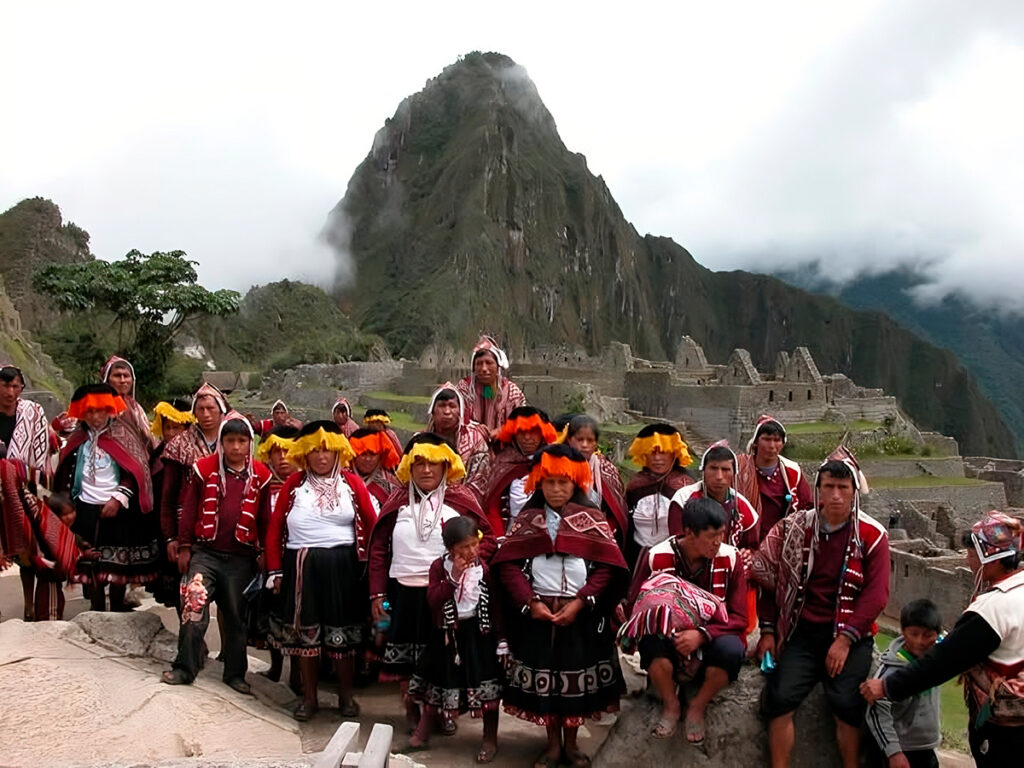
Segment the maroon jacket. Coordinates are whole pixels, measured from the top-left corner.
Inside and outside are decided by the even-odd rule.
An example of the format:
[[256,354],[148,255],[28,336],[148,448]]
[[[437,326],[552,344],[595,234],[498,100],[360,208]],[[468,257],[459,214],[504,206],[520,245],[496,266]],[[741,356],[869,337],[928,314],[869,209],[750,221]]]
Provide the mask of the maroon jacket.
[[[430,569],[427,598],[436,626],[444,629],[449,621],[445,614],[455,616],[455,583],[451,581],[445,567],[445,556],[435,560]],[[483,568],[483,576],[480,587],[487,592],[486,608],[490,630],[497,638],[504,638],[504,628],[498,602],[494,599],[497,593],[497,585],[492,573],[486,562],[480,561]]]
[[696,573],[691,572],[679,545],[678,537],[673,537],[651,549],[637,563],[627,602],[627,615],[631,611],[644,583],[650,578],[654,570],[661,571],[670,570],[677,576],[724,600],[729,619],[724,623],[714,619],[705,627],[708,638],[712,640],[722,635],[731,634],[744,638],[748,624],[747,603],[747,581],[744,567],[734,547],[723,543],[714,559],[703,559]]
[[[213,541],[204,542],[204,546],[215,551],[234,554],[253,555],[253,549],[239,542],[235,537],[235,532],[241,512],[241,508],[246,481],[241,477],[231,472],[226,472],[224,494],[219,500],[217,513],[218,517],[217,531]],[[191,547],[195,540],[195,528],[199,515],[204,482],[197,473],[193,472],[185,479],[181,516],[178,522],[177,539],[180,547]],[[257,526],[260,542],[266,541],[266,533],[270,515],[270,498],[269,489],[265,487],[260,491],[257,512]]]

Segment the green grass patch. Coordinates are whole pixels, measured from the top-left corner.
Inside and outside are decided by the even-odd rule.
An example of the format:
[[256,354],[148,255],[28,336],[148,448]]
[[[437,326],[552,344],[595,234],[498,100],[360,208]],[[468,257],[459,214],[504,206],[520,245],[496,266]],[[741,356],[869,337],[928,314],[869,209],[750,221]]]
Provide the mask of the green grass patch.
[[848,431],[852,432],[869,431],[882,427],[882,423],[863,420],[858,420],[848,423],[840,423],[819,421],[790,424],[786,426],[787,435],[816,434],[841,433]]
[[916,488],[962,486],[981,486],[991,484],[985,481],[972,478],[954,477],[915,476],[911,477],[890,478],[882,477],[873,479],[869,478],[869,484],[871,488],[881,489],[902,488]]
[[402,395],[388,392],[377,391],[366,393],[366,397],[403,403],[429,405],[431,398],[430,396],[410,395]]
[[[961,684],[955,679],[943,684],[940,688],[942,747],[966,753],[970,751],[967,740],[968,711],[963,698],[963,689]],[[876,637],[875,642],[880,651],[887,649],[896,635],[880,631]]]
[[391,420],[391,426],[396,429],[400,429],[413,432],[421,431],[427,427],[425,423],[413,418],[408,412],[392,410],[389,413]]
[[627,437],[631,438],[636,436],[637,432],[645,426],[645,423],[622,424],[611,422],[600,424],[600,430],[602,434],[613,434],[620,437]]

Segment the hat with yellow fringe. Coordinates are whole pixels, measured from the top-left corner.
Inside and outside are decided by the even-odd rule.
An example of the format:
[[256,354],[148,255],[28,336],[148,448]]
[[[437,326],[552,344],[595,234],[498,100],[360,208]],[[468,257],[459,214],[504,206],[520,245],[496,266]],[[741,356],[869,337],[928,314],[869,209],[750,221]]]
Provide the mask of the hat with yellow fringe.
[[299,434],[299,428],[286,425],[276,426],[261,438],[257,451],[257,458],[262,462],[267,463],[274,449],[282,449],[287,456],[294,443],[294,438]]
[[163,423],[165,419],[176,424],[193,424],[196,420],[191,411],[191,401],[184,398],[176,398],[171,401],[160,401],[154,408],[154,417],[151,423],[151,433],[159,439],[163,440]]
[[648,456],[656,451],[672,454],[680,467],[686,467],[693,463],[693,458],[689,452],[687,445],[678,429],[666,423],[649,424],[640,430],[628,449],[628,455],[633,462],[639,466],[646,467]]
[[372,424],[378,423],[386,426],[390,425],[391,421],[389,414],[386,410],[378,408],[370,408],[365,411],[363,421],[364,425],[368,426]]
[[287,455],[287,460],[297,466],[305,468],[307,455],[315,450],[329,450],[339,454],[339,462],[341,466],[347,466],[355,454],[349,442],[341,430],[333,421],[319,420],[307,423],[300,429],[292,440]]
[[461,458],[444,438],[434,433],[422,432],[413,436],[406,445],[404,454],[395,473],[400,482],[407,484],[410,480],[410,473],[412,465],[417,458],[422,458],[431,463],[446,463],[448,467],[446,479],[448,483],[456,483],[465,477],[466,471]]

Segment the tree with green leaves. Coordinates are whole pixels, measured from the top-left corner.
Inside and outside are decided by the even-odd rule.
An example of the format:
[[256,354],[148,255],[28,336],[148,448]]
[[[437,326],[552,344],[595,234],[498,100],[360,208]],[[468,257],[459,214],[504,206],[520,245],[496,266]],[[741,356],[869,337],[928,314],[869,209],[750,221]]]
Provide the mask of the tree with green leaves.
[[[49,265],[35,274],[34,283],[37,290],[53,298],[59,308],[78,317],[85,316],[100,332],[92,337],[113,339],[115,349],[82,350],[80,358],[99,357],[114,352],[132,361],[138,375],[138,396],[145,400],[163,395],[161,388],[173,348],[173,339],[186,321],[206,316],[225,316],[237,313],[241,298],[238,292],[225,289],[210,291],[198,284],[195,262],[187,259],[181,250],[145,254],[133,249],[123,259],[111,262],[98,259],[83,263]],[[85,343],[85,333],[78,337]]]

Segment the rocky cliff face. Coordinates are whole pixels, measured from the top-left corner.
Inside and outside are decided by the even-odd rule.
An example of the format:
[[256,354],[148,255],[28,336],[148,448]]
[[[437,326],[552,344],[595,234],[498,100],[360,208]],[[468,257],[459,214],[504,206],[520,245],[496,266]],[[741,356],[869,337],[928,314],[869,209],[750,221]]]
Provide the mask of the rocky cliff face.
[[640,356],[667,360],[683,333],[702,343],[710,359],[724,360],[733,347],[747,347],[757,367],[769,369],[777,351],[807,345],[823,371],[846,373],[862,385],[887,389],[921,425],[957,436],[966,452],[1013,455],[1013,438],[1000,417],[953,355],[926,343],[878,313],[855,312],[826,297],[812,296],[770,277],[741,272],[715,273],[700,266],[686,250],[667,238],[640,236],[625,218],[602,179],[589,173],[584,156],[568,151],[525,70],[503,55],[472,53],[446,69],[420,92],[405,99],[374,139],[370,153],[353,175],[345,195],[328,218],[325,237],[352,260],[356,279],[340,290],[364,330],[381,335],[395,354],[415,355],[432,341],[467,346],[482,329],[501,336],[515,359],[537,343],[569,343],[594,353],[610,341],[627,341]]
[[52,201],[37,197],[24,200],[0,215],[0,270],[7,292],[18,311],[24,328],[30,331],[51,327],[57,319],[52,310],[52,302],[36,293],[32,286],[33,275],[43,266],[87,261],[93,258],[89,248],[89,236],[87,232],[71,222],[63,223],[60,210]]

